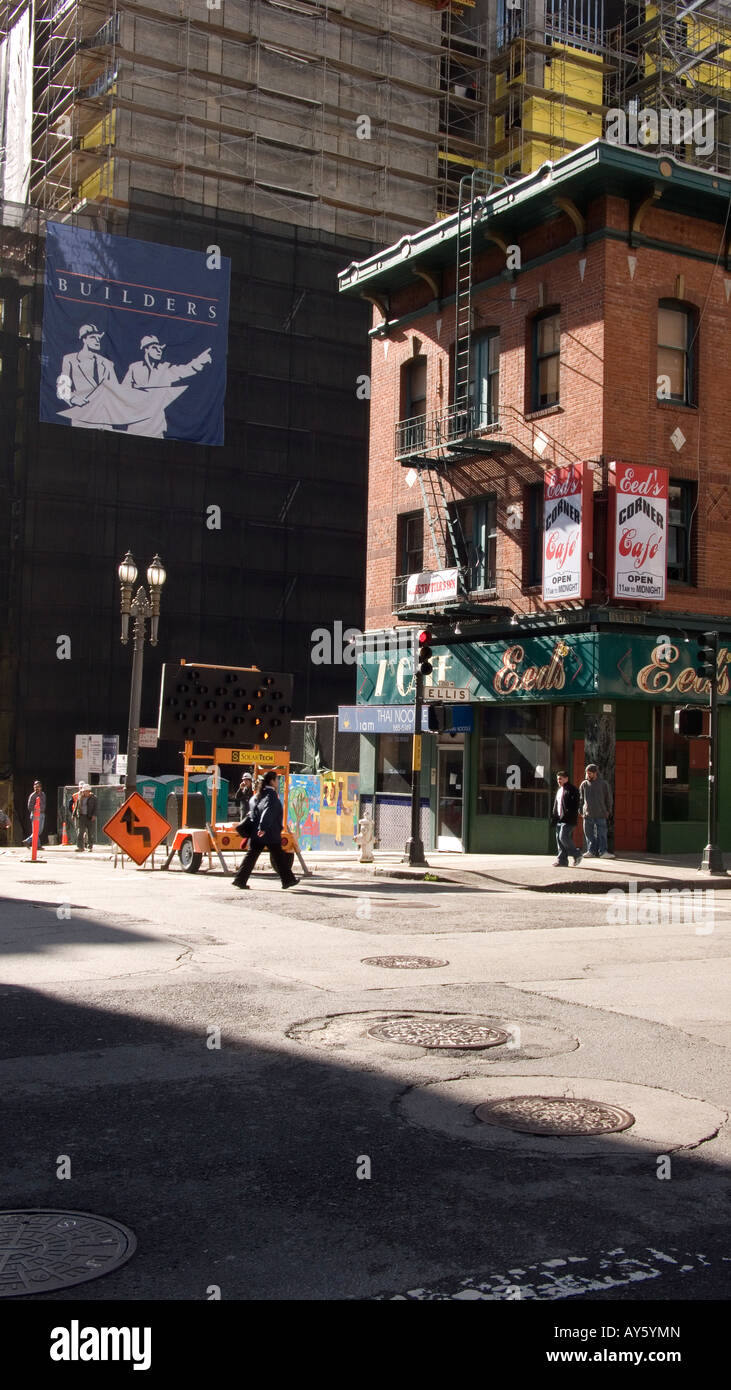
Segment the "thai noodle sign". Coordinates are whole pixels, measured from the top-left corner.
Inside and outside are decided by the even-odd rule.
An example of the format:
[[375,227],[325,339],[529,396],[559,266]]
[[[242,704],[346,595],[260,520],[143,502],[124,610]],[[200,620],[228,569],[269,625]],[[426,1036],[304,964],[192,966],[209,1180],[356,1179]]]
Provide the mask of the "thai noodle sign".
[[610,466],[610,490],[613,483],[613,500],[610,491],[611,544],[613,583],[612,596],[617,599],[658,602],[664,600],[666,595],[668,487],[668,469],[629,463],[617,462]]
[[589,554],[591,549],[593,485],[591,472],[584,463],[548,469],[544,480],[543,602],[557,602],[591,597],[591,569]]

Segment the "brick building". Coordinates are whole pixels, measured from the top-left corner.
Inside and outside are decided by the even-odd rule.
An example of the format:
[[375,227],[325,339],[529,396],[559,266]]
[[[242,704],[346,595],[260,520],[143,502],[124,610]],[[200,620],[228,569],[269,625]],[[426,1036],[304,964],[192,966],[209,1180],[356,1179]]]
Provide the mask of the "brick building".
[[[631,851],[696,849],[706,842],[707,743],[673,733],[673,709],[683,703],[707,704],[708,684],[694,675],[700,631],[719,631],[721,787],[731,779],[731,712],[725,668],[731,641],[731,585],[728,581],[731,300],[730,222],[731,178],[674,160],[597,141],[517,182],[473,201],[468,216],[452,216],[341,272],[341,292],[373,301],[366,626],[383,644],[361,654],[357,699],[370,707],[404,705],[414,698],[410,646],[388,649],[388,630],[429,620],[438,641],[433,679],[469,691],[455,730],[423,739],[422,822],[424,843],[476,851],[549,851],[548,818],[557,768],[565,764],[576,781],[586,761],[595,760],[615,791],[615,848]],[[661,601],[617,599],[613,585],[612,532],[618,466],[667,470],[667,584]],[[590,580],[581,598],[552,603],[543,599],[544,473],[569,466],[589,477],[593,517],[582,542]],[[410,736],[394,730],[392,715],[370,709],[372,731],[362,738],[361,789],[374,800],[381,844],[401,845],[408,834]],[[456,582],[450,599],[430,597],[435,571]],[[731,844],[731,815],[721,796],[721,842]]]

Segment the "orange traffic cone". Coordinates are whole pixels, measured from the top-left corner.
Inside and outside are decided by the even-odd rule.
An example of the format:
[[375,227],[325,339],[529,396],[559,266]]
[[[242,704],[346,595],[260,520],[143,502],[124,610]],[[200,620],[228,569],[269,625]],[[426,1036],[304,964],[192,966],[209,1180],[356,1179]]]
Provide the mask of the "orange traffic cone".
[[69,842],[67,831],[66,821],[64,819],[62,826],[62,831],[61,846],[68,846]]

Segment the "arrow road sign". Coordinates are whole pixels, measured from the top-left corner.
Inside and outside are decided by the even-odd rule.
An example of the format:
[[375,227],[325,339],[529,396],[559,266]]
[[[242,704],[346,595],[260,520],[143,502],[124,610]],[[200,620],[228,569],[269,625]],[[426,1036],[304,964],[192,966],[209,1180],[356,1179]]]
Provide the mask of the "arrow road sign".
[[141,796],[135,791],[123,804],[109,821],[103,827],[105,834],[139,865],[145,862],[156,846],[161,843],[171,829],[170,824]]
[[136,835],[141,836],[143,845],[149,847],[151,843],[150,827],[141,823],[131,807],[128,804],[121,817],[121,821],[127,828],[128,835]]

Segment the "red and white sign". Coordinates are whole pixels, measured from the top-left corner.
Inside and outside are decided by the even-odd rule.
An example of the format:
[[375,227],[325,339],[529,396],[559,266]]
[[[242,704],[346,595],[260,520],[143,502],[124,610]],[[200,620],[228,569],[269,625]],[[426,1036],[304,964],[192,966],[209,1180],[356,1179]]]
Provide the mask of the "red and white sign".
[[427,600],[453,598],[457,596],[458,590],[458,569],[428,572],[409,575],[407,583],[407,603],[420,603]]
[[610,514],[612,518],[612,598],[643,602],[664,600],[666,595],[668,488],[669,477],[667,469],[625,462],[610,463],[610,487],[614,487],[614,496],[610,503]]
[[591,565],[589,557],[592,539],[593,493],[593,476],[585,462],[546,470],[544,478],[543,602],[556,602],[591,598]]
[[157,728],[139,728],[139,748],[156,748],[158,744],[158,732]]

